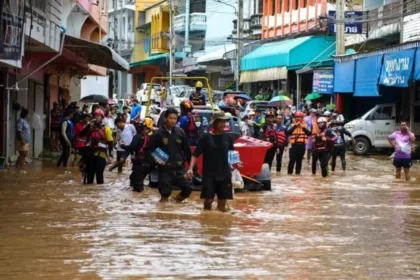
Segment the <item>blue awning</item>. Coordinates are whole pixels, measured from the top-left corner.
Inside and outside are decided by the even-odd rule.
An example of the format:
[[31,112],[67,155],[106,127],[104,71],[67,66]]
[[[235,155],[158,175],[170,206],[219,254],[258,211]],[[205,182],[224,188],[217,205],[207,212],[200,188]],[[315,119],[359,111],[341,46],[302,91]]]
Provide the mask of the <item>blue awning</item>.
[[354,97],[379,97],[378,86],[378,81],[381,69],[383,55],[377,55],[369,57],[363,58],[356,61],[355,82],[355,88]]
[[414,71],[414,80],[419,81],[420,81],[420,51],[418,48],[415,56]]
[[384,86],[401,87],[408,87],[413,74],[413,69],[415,53],[415,49],[406,50],[393,53],[385,54],[383,58],[383,64],[381,72],[379,84]]
[[334,92],[341,93],[353,93],[354,91],[354,86],[355,66],[355,62],[354,60],[352,61],[340,62],[336,62],[334,66]]
[[299,38],[287,40],[264,44],[241,59],[241,71],[253,71],[272,68],[287,67],[288,70],[296,70],[302,68],[308,64],[325,66],[333,64],[332,57],[335,53],[333,38],[323,36],[321,37],[308,36]]

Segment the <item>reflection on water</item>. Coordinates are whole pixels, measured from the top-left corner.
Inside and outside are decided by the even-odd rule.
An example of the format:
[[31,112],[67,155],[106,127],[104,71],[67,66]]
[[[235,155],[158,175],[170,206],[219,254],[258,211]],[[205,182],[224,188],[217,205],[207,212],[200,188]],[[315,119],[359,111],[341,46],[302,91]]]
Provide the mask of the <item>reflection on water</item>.
[[151,189],[141,194],[131,192],[128,186],[128,168],[123,175],[109,174],[105,186],[83,186],[78,171],[67,172],[50,166],[29,168],[26,175],[13,170],[0,172],[0,279],[36,279],[50,277],[56,279],[132,279],[156,277],[210,279],[237,278],[247,279],[364,278],[383,279],[420,277],[420,195],[417,179],[419,166],[413,168],[413,181],[395,181],[390,160],[386,158],[367,158],[357,157],[350,160],[348,173],[337,171],[329,178],[324,179],[310,175],[308,166],[302,176],[279,176],[273,179],[273,192],[236,194],[232,213],[204,212],[197,192],[186,203],[161,205],[156,191]]

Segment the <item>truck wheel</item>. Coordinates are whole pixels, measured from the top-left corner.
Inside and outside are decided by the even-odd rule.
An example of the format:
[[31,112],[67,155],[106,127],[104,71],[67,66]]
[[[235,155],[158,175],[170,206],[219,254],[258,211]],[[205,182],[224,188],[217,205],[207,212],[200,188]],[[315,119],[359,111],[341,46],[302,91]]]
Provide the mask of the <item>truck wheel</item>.
[[370,142],[367,138],[363,137],[359,137],[355,139],[356,141],[356,142],[353,146],[353,150],[354,154],[359,155],[363,155],[367,154],[370,149]]

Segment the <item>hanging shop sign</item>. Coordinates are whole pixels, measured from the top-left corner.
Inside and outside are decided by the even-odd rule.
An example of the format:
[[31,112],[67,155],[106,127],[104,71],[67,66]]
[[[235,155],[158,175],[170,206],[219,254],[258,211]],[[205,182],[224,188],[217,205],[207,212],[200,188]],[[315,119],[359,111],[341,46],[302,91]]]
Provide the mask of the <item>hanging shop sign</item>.
[[[361,11],[345,11],[345,14],[344,14],[346,22],[345,25],[345,34],[362,34],[363,32],[362,23],[360,22],[363,18],[363,12]],[[336,11],[328,11],[328,16],[329,20],[328,27],[330,33],[336,33],[336,25],[334,21],[336,17]],[[353,22],[355,21],[360,21],[358,22]]]
[[25,0],[0,0],[0,59],[7,59],[20,60],[22,53],[22,46],[23,30],[25,14]]
[[379,84],[384,86],[403,87],[408,87],[412,76],[413,71],[414,61],[415,49],[411,49],[407,50],[401,51],[394,53],[386,54],[384,55],[382,67]]
[[334,91],[334,76],[332,72],[330,71],[314,71],[313,76],[313,87],[312,91],[316,93],[325,94],[332,94]]

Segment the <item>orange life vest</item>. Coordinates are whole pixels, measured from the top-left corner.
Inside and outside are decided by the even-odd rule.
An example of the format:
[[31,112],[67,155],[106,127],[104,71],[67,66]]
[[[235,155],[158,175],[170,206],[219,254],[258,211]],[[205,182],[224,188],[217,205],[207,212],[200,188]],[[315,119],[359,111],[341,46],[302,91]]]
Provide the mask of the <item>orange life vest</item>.
[[306,128],[306,124],[302,124],[302,126],[300,127],[296,127],[293,131],[290,137],[290,142],[292,145],[295,144],[307,144],[308,142],[308,138],[306,134],[305,133],[304,128]]

